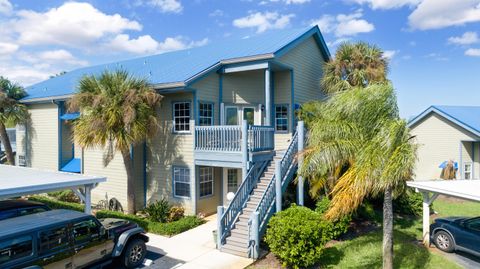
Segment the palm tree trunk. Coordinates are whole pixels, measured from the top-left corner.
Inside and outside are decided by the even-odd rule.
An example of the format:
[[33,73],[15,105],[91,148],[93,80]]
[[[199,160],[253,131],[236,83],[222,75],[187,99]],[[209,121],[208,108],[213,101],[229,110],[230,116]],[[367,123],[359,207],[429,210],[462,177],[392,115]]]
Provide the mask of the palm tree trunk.
[[384,193],[383,214],[383,269],[393,269],[393,216],[392,193],[392,188],[387,188]]
[[7,164],[14,165],[15,163],[15,161],[13,151],[11,145],[10,140],[7,134],[6,128],[4,124],[5,123],[0,122],[0,141],[3,146],[5,149],[5,151],[7,159]]
[[134,176],[133,165],[132,160],[129,149],[122,149],[121,152],[127,175],[127,213],[131,214],[135,214],[135,195]]

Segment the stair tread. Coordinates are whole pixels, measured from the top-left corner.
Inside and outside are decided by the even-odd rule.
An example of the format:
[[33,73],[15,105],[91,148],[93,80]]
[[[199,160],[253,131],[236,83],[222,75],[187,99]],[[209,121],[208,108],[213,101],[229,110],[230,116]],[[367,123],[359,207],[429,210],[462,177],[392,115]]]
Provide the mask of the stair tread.
[[244,253],[244,251],[239,251],[233,250],[226,248],[225,249],[222,247],[221,251],[227,253],[247,258],[249,257],[248,252],[248,251],[247,249]]

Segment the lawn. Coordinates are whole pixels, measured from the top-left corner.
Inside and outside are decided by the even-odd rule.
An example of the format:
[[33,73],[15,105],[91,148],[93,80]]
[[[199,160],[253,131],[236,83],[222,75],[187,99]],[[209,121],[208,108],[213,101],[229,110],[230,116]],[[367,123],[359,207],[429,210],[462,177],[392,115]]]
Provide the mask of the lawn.
[[[421,217],[402,217],[397,215],[395,219],[394,234],[394,268],[431,268],[454,269],[462,267],[454,262],[449,260],[440,254],[429,251],[421,245],[421,238],[422,226]],[[336,243],[330,247],[325,249],[319,266],[322,268],[381,268],[382,264],[382,232],[380,227],[378,229],[353,239]],[[443,197],[439,197],[433,204],[433,208],[437,212],[438,216],[476,216],[480,215],[480,203],[465,201]],[[276,263],[272,263],[270,256],[268,262],[260,260],[250,268],[267,268]],[[382,216],[378,216],[380,220]]]

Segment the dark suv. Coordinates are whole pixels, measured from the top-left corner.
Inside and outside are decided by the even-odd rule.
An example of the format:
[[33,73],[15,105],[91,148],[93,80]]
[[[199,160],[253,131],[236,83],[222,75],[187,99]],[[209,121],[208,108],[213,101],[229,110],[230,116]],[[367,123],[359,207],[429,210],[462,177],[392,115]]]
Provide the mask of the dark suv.
[[23,200],[4,200],[0,202],[0,221],[6,219],[21,216],[27,215],[40,212],[48,211],[51,209],[42,203],[33,201]]
[[136,224],[125,220],[117,219],[107,219],[99,220],[90,215],[75,211],[65,210],[52,210],[0,221],[0,268],[23,268],[31,266],[37,268],[82,268],[110,263],[114,259],[127,268],[133,268],[142,264],[146,254],[146,243],[148,239],[143,229]]

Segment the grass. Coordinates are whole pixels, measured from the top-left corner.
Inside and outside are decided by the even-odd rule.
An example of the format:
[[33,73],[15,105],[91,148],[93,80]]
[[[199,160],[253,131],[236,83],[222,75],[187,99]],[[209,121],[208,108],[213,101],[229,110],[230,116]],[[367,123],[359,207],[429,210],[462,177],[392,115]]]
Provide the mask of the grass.
[[438,197],[433,203],[433,207],[434,211],[438,212],[438,216],[480,216],[480,202],[476,202],[466,201],[455,200],[443,197]]
[[[196,227],[204,223],[205,221],[195,216],[187,216],[173,222],[165,223],[156,222],[133,215],[126,214],[119,212],[105,210],[101,210],[96,213],[97,218],[119,218],[132,221],[136,223],[146,231],[154,234],[172,236]],[[41,202],[53,209],[66,209],[84,212],[84,205],[77,203],[59,201],[45,196],[32,196],[28,198],[31,200]]]

